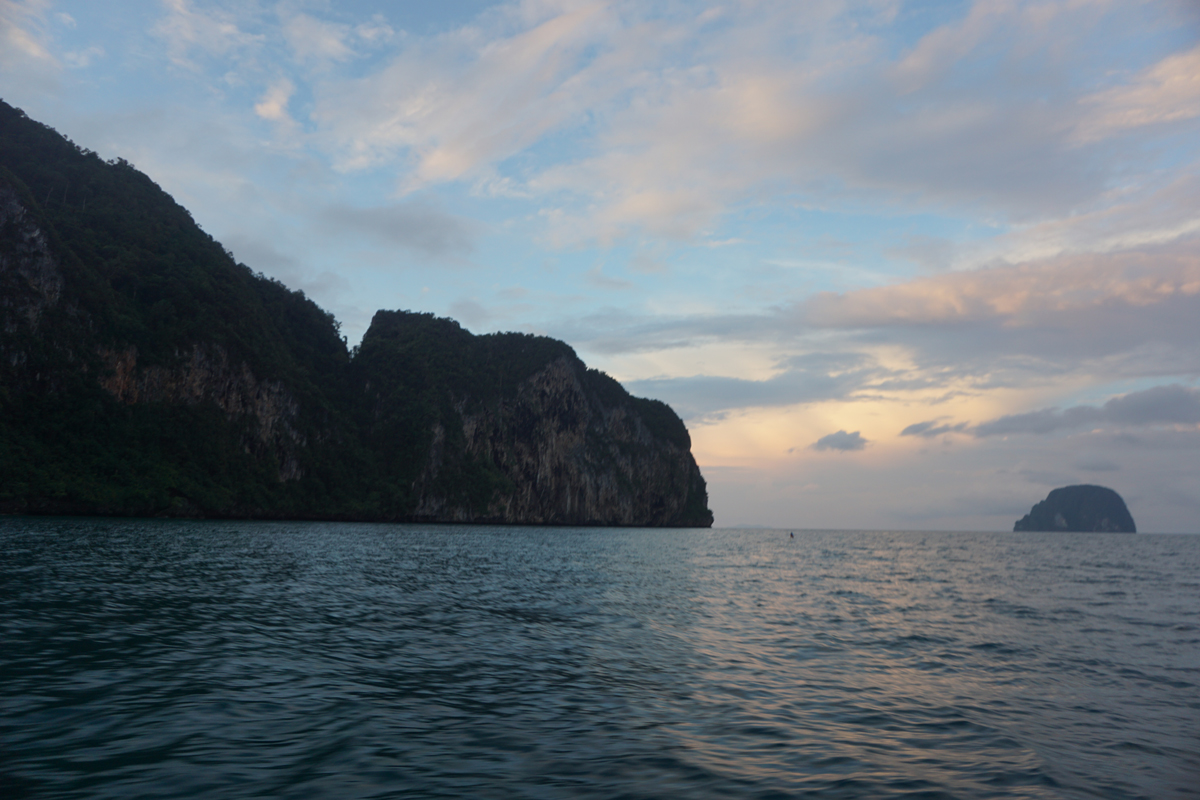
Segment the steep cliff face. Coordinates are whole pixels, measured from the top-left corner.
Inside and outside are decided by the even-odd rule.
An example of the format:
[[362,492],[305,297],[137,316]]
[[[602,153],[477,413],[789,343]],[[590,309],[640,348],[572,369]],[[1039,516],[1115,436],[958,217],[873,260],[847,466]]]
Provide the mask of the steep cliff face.
[[0,175],[0,349],[6,388],[13,390],[58,390],[66,371],[92,372],[100,385],[122,404],[153,403],[197,404],[211,401],[231,420],[246,420],[243,448],[254,455],[274,459],[280,480],[293,480],[302,474],[296,453],[305,440],[295,427],[299,404],[279,381],[259,381],[245,362],[232,364],[223,346],[195,343],[185,352],[176,352],[169,367],[161,364],[139,365],[137,347],[129,344],[119,351],[80,336],[80,331],[60,330],[53,324],[70,315],[86,329],[92,327],[89,315],[79,310],[72,297],[61,303],[66,283],[54,245],[29,201],[9,179]]
[[376,314],[353,364],[363,389],[361,420],[375,454],[396,518],[462,522],[605,525],[711,526],[704,481],[690,452],[690,439],[682,422],[664,403],[632,397],[613,378],[586,367],[567,344],[543,337],[518,334],[471,335],[455,322],[425,314],[382,311]]
[[1034,505],[1030,513],[1014,524],[1014,531],[1111,532],[1136,533],[1136,526],[1124,501],[1119,494],[1110,488],[1092,485],[1075,485],[1055,489],[1050,492],[1046,499]]
[[37,335],[46,311],[58,303],[63,289],[63,278],[45,231],[35,220],[16,187],[0,175],[0,306],[4,319],[3,331],[10,335],[21,333]]
[[105,162],[0,101],[0,511],[121,514],[192,514],[234,516],[305,516],[332,509],[362,460],[352,445],[339,460],[327,451],[349,437],[336,407],[342,393],[335,378],[346,370],[350,358],[333,320],[305,297],[250,271],[195,225],[189,214],[143,174],[123,162]]
[[105,162],[0,101],[0,512],[499,522],[543,524],[710,525],[705,488],[683,422],[663,403],[630,397],[614,379],[586,368],[567,344],[517,333],[474,336],[450,320],[405,312],[379,312],[359,349],[350,353],[334,319],[307,298],[239,264],[153,181],[123,161]]
[[263,460],[269,459],[278,465],[279,481],[297,480],[303,473],[297,453],[306,444],[305,437],[295,428],[300,408],[293,395],[280,381],[260,381],[245,362],[233,364],[223,347],[211,344],[195,344],[186,352],[176,352],[173,366],[153,365],[139,368],[136,347],[130,346],[120,351],[99,350],[108,369],[100,378],[100,385],[123,404],[154,403],[194,405],[210,401],[231,421],[247,422],[243,445],[247,452]]
[[[451,521],[492,521],[548,524],[684,526],[711,526],[703,480],[688,448],[655,436],[627,396],[608,406],[585,386],[586,372],[578,361],[562,355],[519,384],[514,397],[497,400],[492,406],[469,412],[465,401],[455,404],[461,430],[459,451],[447,452],[445,429],[439,422],[432,439],[427,466],[418,481],[415,517]],[[437,478],[448,462],[462,459],[489,466],[498,479],[492,481],[491,492],[481,504],[448,494]]]

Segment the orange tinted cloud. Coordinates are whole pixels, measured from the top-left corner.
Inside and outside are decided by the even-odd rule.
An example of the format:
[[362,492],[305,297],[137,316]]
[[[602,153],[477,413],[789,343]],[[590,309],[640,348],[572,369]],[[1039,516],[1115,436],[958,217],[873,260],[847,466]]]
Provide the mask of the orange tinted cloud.
[[949,273],[885,287],[867,288],[843,294],[821,293],[802,305],[808,324],[831,327],[846,327],[978,321],[998,318],[1007,326],[1026,325],[1049,314],[1097,308],[1114,304],[1146,307],[1173,297],[1200,295],[1200,254],[1181,252],[1134,251],[1118,253],[1068,256],[1041,263]]

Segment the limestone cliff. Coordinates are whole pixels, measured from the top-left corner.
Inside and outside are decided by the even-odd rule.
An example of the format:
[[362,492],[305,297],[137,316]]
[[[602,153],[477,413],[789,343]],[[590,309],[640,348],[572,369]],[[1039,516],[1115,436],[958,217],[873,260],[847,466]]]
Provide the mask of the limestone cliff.
[[1014,531],[1110,532],[1135,533],[1137,529],[1124,501],[1117,492],[1106,487],[1091,485],[1075,485],[1053,489],[1046,499],[1034,505],[1029,513],[1014,524]]
[[[468,413],[465,401],[456,404],[461,427],[461,452],[447,453],[445,430],[440,422],[433,436],[428,462],[418,481],[417,518],[467,522],[492,520],[503,522],[664,526],[677,525],[708,526],[713,520],[706,507],[703,480],[687,446],[656,437],[630,401],[607,405],[584,385],[585,371],[578,361],[562,355],[522,382],[512,398],[501,399],[491,406]],[[480,507],[448,495],[438,482],[439,472],[457,456],[493,466],[499,476],[492,494]]]
[[409,312],[379,312],[360,347],[349,350],[334,318],[306,297],[240,264],[149,178],[122,160],[106,162],[0,101],[0,512],[672,526],[710,526],[705,483],[692,457],[686,427],[664,403],[630,396],[616,381],[585,366],[568,345],[551,339],[520,334],[472,335],[453,321]]
[[[242,446],[249,452],[271,456],[277,464],[280,481],[300,477],[296,448],[304,445],[304,437],[293,427],[299,404],[279,381],[259,381],[245,362],[233,365],[223,347],[209,343],[193,345],[184,352],[176,350],[170,364],[138,365],[138,347],[129,344],[117,351],[86,337],[94,322],[70,296],[62,304],[65,280],[55,246],[28,195],[23,196],[10,177],[0,176],[0,311],[3,334],[0,338],[0,357],[5,363],[5,381],[9,390],[34,389],[41,383],[52,389],[59,387],[68,371],[92,372],[100,385],[122,404],[150,403],[215,404],[230,420],[246,418],[250,423]],[[64,317],[73,318],[76,330],[61,330]]]
[[590,525],[711,526],[704,481],[690,452],[690,439],[682,422],[664,403],[631,397],[615,380],[584,365],[566,344],[548,338],[516,334],[472,335],[452,321],[425,314],[378,312],[354,361],[363,389],[363,424],[379,457],[380,469],[394,482],[397,516],[436,521]]
[[[38,223],[15,186],[0,176],[0,240],[4,245],[0,252],[0,309],[3,313],[5,333],[12,335],[21,332],[31,336],[39,334],[46,311],[58,303],[63,289],[63,278],[44,229]],[[12,353],[9,358],[21,358],[20,354]]]
[[280,481],[295,480],[303,475],[296,452],[305,445],[305,437],[294,427],[300,410],[298,402],[281,382],[259,380],[245,362],[233,364],[224,348],[213,343],[194,344],[185,351],[175,351],[174,364],[139,367],[136,346],[129,346],[120,351],[99,349],[107,370],[100,377],[100,385],[123,404],[158,403],[193,405],[210,401],[230,420],[245,420],[249,425],[243,444],[247,451],[261,458],[269,457],[278,466],[277,475]]

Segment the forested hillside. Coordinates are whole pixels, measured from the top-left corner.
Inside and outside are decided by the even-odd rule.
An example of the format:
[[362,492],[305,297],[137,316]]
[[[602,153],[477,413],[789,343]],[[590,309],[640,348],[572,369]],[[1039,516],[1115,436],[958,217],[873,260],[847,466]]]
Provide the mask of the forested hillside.
[[548,338],[517,334],[472,335],[450,320],[407,312],[379,312],[356,353],[350,353],[333,317],[305,297],[239,263],[154,182],[125,161],[107,161],[0,102],[0,509],[7,512],[525,522],[570,524],[711,525],[703,479],[690,454],[690,439],[678,417],[663,403],[630,397],[616,381],[583,365],[568,345]]

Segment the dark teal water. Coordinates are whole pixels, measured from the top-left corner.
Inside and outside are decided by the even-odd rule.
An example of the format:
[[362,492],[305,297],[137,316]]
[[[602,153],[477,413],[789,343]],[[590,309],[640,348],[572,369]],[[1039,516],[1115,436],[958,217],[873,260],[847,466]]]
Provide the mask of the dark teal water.
[[7,798],[324,797],[635,798],[1195,798],[1200,784],[1200,536],[832,532],[710,531],[456,527],[0,518],[0,794]]

